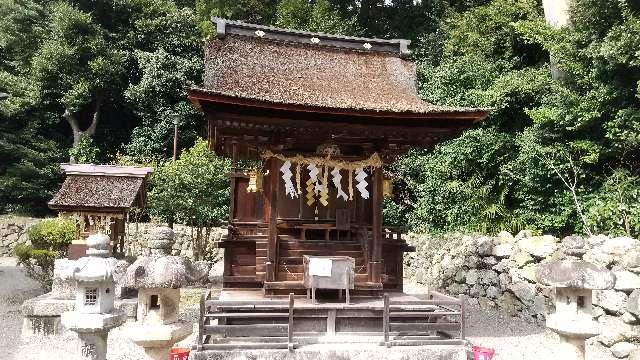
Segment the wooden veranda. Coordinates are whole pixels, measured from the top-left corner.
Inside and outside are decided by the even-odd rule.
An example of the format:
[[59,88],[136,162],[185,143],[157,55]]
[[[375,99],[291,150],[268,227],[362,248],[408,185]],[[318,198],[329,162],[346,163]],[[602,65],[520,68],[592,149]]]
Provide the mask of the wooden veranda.
[[363,297],[350,304],[336,303],[313,304],[309,300],[297,298],[292,294],[287,297],[266,298],[257,290],[225,291],[216,299],[212,299],[210,291],[203,294],[200,305],[202,316],[199,323],[197,341],[193,349],[202,350],[266,349],[291,349],[305,345],[324,343],[368,343],[386,346],[465,345],[465,327],[464,300],[435,292],[429,292],[423,295],[409,295],[397,292],[386,293],[380,298]]

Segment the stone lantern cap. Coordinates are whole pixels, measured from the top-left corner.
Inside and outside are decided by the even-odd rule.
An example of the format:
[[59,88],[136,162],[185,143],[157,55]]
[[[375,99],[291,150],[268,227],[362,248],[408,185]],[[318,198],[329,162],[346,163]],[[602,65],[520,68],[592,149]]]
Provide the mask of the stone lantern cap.
[[151,251],[151,256],[140,257],[132,264],[127,269],[122,280],[124,286],[134,288],[179,288],[189,284],[197,280],[200,275],[189,259],[182,257],[169,255],[174,241],[174,231],[167,227],[162,227],[153,232],[153,237],[149,240],[148,245]]
[[109,252],[108,248],[110,243],[110,238],[104,234],[93,234],[87,238],[86,243],[88,247],[87,252],[89,256],[83,257],[77,260],[73,268],[72,278],[77,281],[90,282],[98,282],[113,281],[113,271],[116,265],[117,260],[113,258],[107,258]]
[[558,260],[540,264],[536,270],[536,279],[542,284],[554,287],[599,290],[612,289],[615,283],[615,275],[610,271],[585,261],[579,260]]

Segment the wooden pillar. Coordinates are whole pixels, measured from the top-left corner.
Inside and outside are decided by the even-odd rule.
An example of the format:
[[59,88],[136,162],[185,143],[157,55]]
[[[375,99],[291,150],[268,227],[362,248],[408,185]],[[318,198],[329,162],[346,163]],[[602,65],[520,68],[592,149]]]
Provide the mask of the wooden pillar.
[[237,142],[233,141],[232,144],[232,161],[230,181],[230,193],[229,216],[229,224],[231,225],[235,217],[235,198],[237,189],[237,181],[236,174],[237,170],[238,152],[238,146]]
[[269,170],[268,181],[268,189],[265,193],[265,218],[268,222],[268,240],[267,251],[266,274],[266,281],[275,281],[275,275],[277,268],[277,236],[277,218],[278,214],[277,210],[279,169],[278,168],[278,161],[274,158],[267,159],[267,166]]
[[382,206],[383,176],[381,168],[375,168],[373,175],[372,190],[373,194],[372,199],[372,238],[370,264],[369,281],[377,283],[381,281],[382,269]]
[[[230,177],[230,192],[229,215],[229,239],[232,240],[232,233],[231,228],[233,225],[233,221],[235,217],[235,202],[237,182],[236,174],[237,152],[237,143],[233,141],[232,146],[232,163]],[[232,265],[233,251],[231,247],[227,244],[224,249],[224,265],[223,276],[232,276]]]

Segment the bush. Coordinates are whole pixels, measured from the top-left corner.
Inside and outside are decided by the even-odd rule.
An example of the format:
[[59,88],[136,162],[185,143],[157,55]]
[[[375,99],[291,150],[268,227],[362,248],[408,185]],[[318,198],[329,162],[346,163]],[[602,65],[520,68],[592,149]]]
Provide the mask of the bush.
[[617,170],[605,181],[600,189],[595,195],[587,204],[587,219],[594,231],[598,233],[605,233],[612,236],[624,235],[634,237],[640,236],[640,177],[634,176],[626,170]]
[[27,275],[31,278],[35,280],[47,291],[51,290],[55,260],[64,256],[71,241],[75,239],[76,235],[76,230],[75,225],[71,220],[60,218],[42,220],[33,226],[28,231],[28,235],[32,245],[19,245],[15,247],[14,253],[18,260],[18,264],[24,267]]
[[178,160],[167,162],[155,170],[150,179],[151,189],[149,196],[149,213],[169,223],[182,223],[196,228],[196,232],[194,244],[194,257],[199,260],[206,257],[207,244],[202,243],[210,227],[220,226],[222,222],[228,219],[229,189],[230,184],[228,174],[230,167],[230,161],[211,152],[205,140],[199,140],[193,147],[183,152]]
[[61,218],[44,219],[28,229],[28,236],[34,249],[61,251],[59,252],[66,253],[67,246],[76,238],[76,228],[73,221]]
[[83,136],[76,146],[72,147],[69,152],[70,157],[78,163],[96,163],[98,158],[99,150],[95,145],[92,138],[89,136]]
[[31,246],[27,245],[19,245],[14,248],[14,253],[18,260],[17,263],[25,268],[26,275],[37,281],[42,287],[47,292],[51,290],[55,260],[60,257],[60,253],[56,251],[44,249],[35,249]]

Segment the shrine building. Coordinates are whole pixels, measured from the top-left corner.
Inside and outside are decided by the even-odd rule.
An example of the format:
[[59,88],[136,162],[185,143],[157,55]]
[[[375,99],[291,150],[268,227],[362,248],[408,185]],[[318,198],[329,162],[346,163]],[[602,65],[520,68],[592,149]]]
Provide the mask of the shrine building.
[[[460,108],[434,105],[421,100],[416,90],[416,66],[409,59],[408,40],[369,39],[291,30],[215,18],[216,32],[205,44],[204,85],[189,90],[188,98],[206,116],[210,150],[232,159],[229,222],[229,234],[219,245],[224,251],[223,291],[217,299],[203,298],[197,349],[235,348],[230,342],[234,336],[252,336],[252,340],[289,334],[282,344],[272,340],[250,345],[254,348],[288,346],[325,334],[381,331],[384,323],[385,343],[393,331],[406,332],[408,324],[422,331],[446,330],[455,332],[459,343],[464,337],[462,301],[452,297],[430,294],[429,300],[409,299],[403,294],[403,254],[414,249],[401,238],[402,230],[385,226],[382,211],[383,198],[392,192],[391,179],[386,177],[383,167],[412,148],[432,148],[435,144],[455,137],[489,115],[486,109]],[[388,312],[390,304],[397,307],[409,304],[424,306],[421,314]],[[444,324],[427,324],[439,315],[459,318]],[[394,316],[406,316],[416,324],[394,323]],[[336,303],[343,295],[347,291],[347,307]],[[290,301],[278,301],[278,296],[288,294]],[[295,340],[296,333],[310,335],[303,339]],[[294,296],[306,293],[307,299],[299,300]],[[435,316],[427,319],[423,315],[426,310]]]

